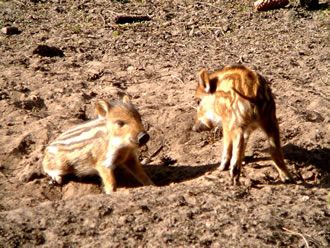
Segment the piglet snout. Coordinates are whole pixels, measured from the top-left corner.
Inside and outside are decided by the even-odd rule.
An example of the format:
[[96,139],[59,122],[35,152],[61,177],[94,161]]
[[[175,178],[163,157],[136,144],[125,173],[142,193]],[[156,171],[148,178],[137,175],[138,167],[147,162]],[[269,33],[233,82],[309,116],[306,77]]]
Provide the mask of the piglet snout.
[[150,137],[149,134],[144,131],[142,131],[140,132],[139,133],[137,137],[139,146],[140,145],[141,146],[145,144],[149,141]]

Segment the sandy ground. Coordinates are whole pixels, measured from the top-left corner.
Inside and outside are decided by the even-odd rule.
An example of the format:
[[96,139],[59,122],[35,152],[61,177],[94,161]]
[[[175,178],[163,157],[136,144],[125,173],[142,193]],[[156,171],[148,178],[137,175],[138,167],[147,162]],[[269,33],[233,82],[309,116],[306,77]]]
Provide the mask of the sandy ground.
[[[254,12],[253,1],[209,1],[134,1],[84,0],[20,1],[0,1],[0,28],[14,26],[19,29],[17,34],[0,34],[0,247],[277,247],[329,247],[330,239],[330,149],[329,120],[330,116],[329,57],[329,4],[321,0],[319,10],[308,11],[300,7],[298,1],[293,1],[285,8],[263,12]],[[276,99],[283,149],[288,167],[297,180],[297,184],[282,184],[267,152],[266,137],[260,132],[255,132],[250,139],[241,178],[242,186],[231,186],[228,171],[220,172],[216,169],[221,161],[222,143],[222,131],[197,133],[191,130],[195,118],[194,93],[197,86],[197,74],[203,67],[211,71],[232,63],[243,63],[255,69],[268,79]],[[117,169],[116,174],[119,184],[118,192],[105,196],[99,178],[68,178],[63,186],[49,184],[49,178],[42,172],[41,163],[45,147],[63,131],[80,122],[95,117],[94,107],[97,100],[119,100],[122,93],[129,94],[140,113],[151,138],[148,144],[149,150],[141,152],[141,160],[147,161],[145,169],[157,186],[141,187],[125,170]],[[132,20],[124,16],[144,17],[132,23],[119,24]],[[50,52],[40,45],[54,47]]]

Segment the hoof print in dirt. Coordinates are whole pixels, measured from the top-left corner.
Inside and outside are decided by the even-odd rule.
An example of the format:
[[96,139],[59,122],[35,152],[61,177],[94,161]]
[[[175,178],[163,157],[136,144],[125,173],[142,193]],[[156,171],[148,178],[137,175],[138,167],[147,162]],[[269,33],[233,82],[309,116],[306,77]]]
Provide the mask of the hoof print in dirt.
[[17,138],[16,144],[12,150],[12,154],[16,155],[23,154],[27,154],[31,152],[32,148],[31,148],[35,143],[34,139],[33,139],[31,134],[23,134],[23,135]]
[[35,50],[34,48],[33,54],[37,54],[44,57],[54,57],[56,56],[63,57],[64,55],[63,51],[56,47],[44,45],[38,45],[38,46]]
[[10,27],[5,27],[1,29],[1,32],[6,35],[10,35],[19,34],[21,33],[17,27],[13,26],[8,26]]
[[145,21],[149,21],[152,19],[148,16],[130,15],[119,15],[121,16],[117,16],[114,20],[115,23],[118,24],[136,23],[142,22]]
[[26,100],[16,102],[14,103],[16,107],[27,110],[39,110],[45,108],[46,108],[46,106],[44,101],[45,100],[37,96],[35,96],[28,99],[24,99]]
[[309,111],[307,110],[302,113],[301,114],[303,119],[304,119],[309,122],[312,122],[319,123],[324,121],[324,117],[323,119],[322,115],[315,111]]

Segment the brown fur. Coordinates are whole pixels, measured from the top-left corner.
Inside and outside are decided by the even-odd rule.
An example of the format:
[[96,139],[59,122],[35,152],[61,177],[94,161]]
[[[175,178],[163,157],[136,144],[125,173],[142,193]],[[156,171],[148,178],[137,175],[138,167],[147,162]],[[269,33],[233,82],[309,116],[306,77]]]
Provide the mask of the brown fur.
[[220,170],[225,170],[230,164],[230,173],[234,184],[239,183],[239,179],[242,161],[244,157],[245,150],[248,139],[252,131],[259,127],[261,127],[268,137],[270,148],[270,153],[277,169],[280,177],[283,182],[287,180],[294,181],[285,164],[281,148],[278,122],[276,116],[276,108],[274,99],[271,90],[263,77],[254,71],[242,65],[228,66],[221,70],[208,74],[204,68],[199,74],[199,81],[195,96],[200,101],[197,111],[197,115],[196,122],[193,129],[197,131],[208,130],[222,124],[224,137],[224,150]]
[[79,176],[95,174],[99,174],[103,181],[106,193],[109,193],[116,190],[116,182],[113,171],[118,166],[124,166],[138,181],[144,185],[153,185],[153,183],[144,171],[139,161],[137,153],[140,146],[145,144],[148,140],[149,136],[144,130],[140,116],[131,103],[129,97],[125,96],[123,102],[110,104],[104,101],[99,101],[96,106],[98,118],[77,126],[63,133],[52,143],[46,148],[45,155],[43,162],[43,169],[48,174],[58,183],[62,184],[62,177],[67,174],[75,174]]

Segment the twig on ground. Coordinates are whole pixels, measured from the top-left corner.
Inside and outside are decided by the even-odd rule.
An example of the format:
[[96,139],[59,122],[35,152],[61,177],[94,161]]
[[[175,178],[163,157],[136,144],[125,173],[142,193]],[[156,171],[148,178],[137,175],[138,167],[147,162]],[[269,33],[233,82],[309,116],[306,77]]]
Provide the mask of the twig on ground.
[[244,63],[244,59],[243,56],[240,55],[238,62],[239,63],[243,64]]
[[222,27],[210,26],[202,26],[204,27],[200,27],[198,28],[205,29],[212,29],[216,30],[215,33],[217,35],[219,31],[221,32],[224,37],[225,35],[225,33],[223,28]]
[[171,76],[171,77],[177,79],[180,83],[184,85],[184,83],[179,77],[172,75]]
[[14,2],[16,2],[18,4],[25,6],[25,3],[22,2],[18,0],[14,0]]
[[109,10],[104,10],[104,12],[109,13],[112,15],[117,16],[121,14],[119,13],[117,13],[113,11]]
[[150,159],[158,155],[161,150],[162,150],[164,146],[162,144],[152,155],[151,153]]
[[193,106],[192,104],[188,104],[188,106],[196,110],[197,110],[197,107]]
[[216,9],[221,10],[223,10],[221,8],[209,3],[203,2],[198,2],[198,3],[210,6]]
[[222,27],[210,26],[203,26],[198,28],[205,29],[222,29]]
[[284,227],[282,229],[287,232],[295,235],[300,236],[302,237],[306,244],[306,247],[309,248],[309,244],[307,240],[301,233],[295,232]]
[[99,14],[103,21],[104,28],[106,26],[106,22],[105,19],[102,14],[102,9]]
[[151,162],[152,160],[152,158],[156,157],[162,149],[163,149],[164,145],[161,145],[155,152],[148,157],[142,160],[144,161],[141,161],[141,164],[146,164]]

